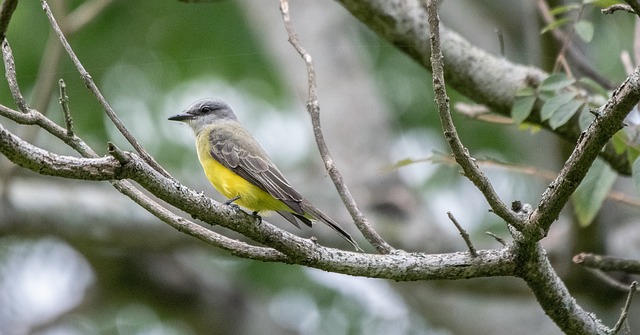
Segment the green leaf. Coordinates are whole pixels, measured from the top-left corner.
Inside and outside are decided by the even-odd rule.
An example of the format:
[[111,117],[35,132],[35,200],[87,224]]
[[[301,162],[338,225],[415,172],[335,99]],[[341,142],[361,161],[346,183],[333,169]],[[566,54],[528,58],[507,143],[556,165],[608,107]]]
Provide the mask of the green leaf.
[[530,96],[535,95],[536,92],[534,88],[528,87],[524,87],[517,90],[515,97],[516,96],[517,97]]
[[556,16],[560,14],[563,14],[572,10],[581,8],[580,7],[580,5],[576,4],[568,4],[570,5],[565,5],[553,7],[553,8],[548,12],[554,16]]
[[554,91],[539,91],[537,95],[538,99],[539,99],[546,102],[550,100],[558,94]]
[[559,107],[554,114],[550,117],[549,122],[550,127],[555,130],[557,128],[563,125],[570,120],[572,116],[577,112],[580,107],[584,105],[584,102],[580,100],[573,100]]
[[612,138],[612,143],[615,153],[619,155],[623,153],[624,153],[627,148],[627,144],[629,140],[627,134],[623,131],[625,130],[621,130],[617,132],[616,133]]
[[574,206],[575,213],[579,223],[583,227],[589,226],[600,209],[604,200],[616,179],[617,175],[608,165],[598,158],[591,167],[583,181],[576,190],[572,197],[572,202]]
[[592,22],[584,20],[579,20],[574,26],[575,31],[582,40],[587,43],[591,42],[594,32],[594,27],[592,23]]
[[627,149],[627,155],[628,161],[633,162],[635,162],[640,156],[640,148],[639,148],[635,146],[628,146]]
[[515,123],[518,124],[522,123],[530,115],[536,100],[536,96],[525,96],[523,97],[518,97],[515,101],[511,111],[511,116]]
[[573,21],[569,18],[563,18],[552,22],[546,26],[542,29],[541,30],[540,34],[543,34],[549,31],[557,28],[568,23],[572,22]]
[[569,92],[556,95],[552,98],[547,101],[542,107],[541,112],[541,117],[542,121],[549,119],[562,105],[566,104],[574,98],[578,94],[575,92]]
[[562,73],[554,73],[547,77],[540,85],[539,90],[544,91],[555,91],[569,86],[575,83],[575,79],[568,78],[566,74]]

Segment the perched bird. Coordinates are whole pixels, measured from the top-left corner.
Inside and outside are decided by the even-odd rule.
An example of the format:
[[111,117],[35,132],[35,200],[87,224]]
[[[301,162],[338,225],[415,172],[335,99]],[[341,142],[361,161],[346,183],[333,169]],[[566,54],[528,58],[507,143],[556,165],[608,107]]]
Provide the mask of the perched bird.
[[184,112],[170,117],[169,120],[183,122],[189,125],[195,133],[197,154],[206,176],[216,190],[228,199],[227,204],[235,203],[252,211],[255,215],[263,211],[275,211],[300,229],[299,221],[312,228],[312,221],[321,221],[337,232],[357,249],[361,250],[353,238],[338,224],[314,206],[292,187],[252,135],[240,123],[231,108],[223,101],[216,99],[202,99],[191,104]]

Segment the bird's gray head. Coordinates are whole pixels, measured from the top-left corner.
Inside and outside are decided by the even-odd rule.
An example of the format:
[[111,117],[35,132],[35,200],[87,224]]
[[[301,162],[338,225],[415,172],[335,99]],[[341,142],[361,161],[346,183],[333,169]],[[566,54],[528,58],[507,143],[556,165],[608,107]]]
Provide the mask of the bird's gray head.
[[205,126],[218,122],[229,121],[237,121],[237,119],[231,108],[224,102],[218,99],[202,99],[193,103],[186,109],[182,113],[169,117],[168,120],[184,122],[188,124],[197,135]]

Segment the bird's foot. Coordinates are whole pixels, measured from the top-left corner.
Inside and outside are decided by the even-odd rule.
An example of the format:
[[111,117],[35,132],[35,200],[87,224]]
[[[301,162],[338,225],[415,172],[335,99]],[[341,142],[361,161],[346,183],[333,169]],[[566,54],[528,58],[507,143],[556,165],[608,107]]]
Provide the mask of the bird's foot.
[[252,214],[252,216],[258,220],[258,224],[261,224],[262,222],[262,218],[258,213],[257,211],[253,211]]

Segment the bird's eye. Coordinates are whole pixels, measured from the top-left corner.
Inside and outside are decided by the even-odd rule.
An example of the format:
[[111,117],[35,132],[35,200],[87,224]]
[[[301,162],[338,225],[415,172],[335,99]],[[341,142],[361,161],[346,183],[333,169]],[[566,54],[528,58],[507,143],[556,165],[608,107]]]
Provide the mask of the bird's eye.
[[205,114],[211,112],[212,109],[211,108],[207,106],[203,106],[200,110],[200,111],[201,114]]

